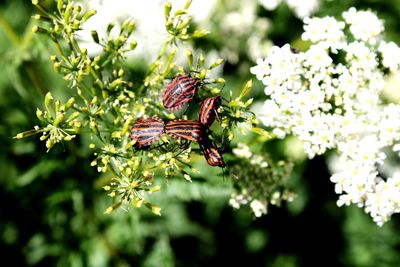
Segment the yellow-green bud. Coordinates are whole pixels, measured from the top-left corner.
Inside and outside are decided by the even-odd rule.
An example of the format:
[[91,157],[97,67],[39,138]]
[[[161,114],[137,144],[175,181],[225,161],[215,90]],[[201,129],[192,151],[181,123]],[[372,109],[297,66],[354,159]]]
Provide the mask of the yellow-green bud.
[[67,122],[69,122],[77,118],[80,114],[80,112],[76,111],[70,115],[66,121]]
[[127,32],[129,36],[133,31],[135,28],[135,22],[134,20],[130,20],[128,25]]
[[243,97],[248,94],[252,87],[252,80],[250,79],[246,84],[242,90],[239,96],[239,99]]
[[64,1],[62,0],[58,0],[57,3],[57,8],[60,13],[63,7]]
[[69,2],[65,10],[63,19],[64,19],[65,24],[68,24],[71,17],[73,5],[74,4],[70,2],[70,4]]
[[56,114],[56,117],[53,124],[54,126],[58,126],[60,122],[61,123],[64,119],[65,115],[63,112],[60,112]]
[[50,105],[53,99],[53,98],[50,92],[48,92],[45,96],[45,106],[48,113],[51,114],[51,109]]
[[183,9],[186,10],[189,8],[192,2],[192,0],[187,0],[185,4]]
[[215,87],[211,89],[211,93],[214,95],[217,95],[222,91],[218,88]]
[[169,18],[172,7],[172,5],[170,1],[166,1],[164,7],[164,14],[167,21],[168,19]]
[[94,42],[98,44],[100,43],[98,33],[96,30],[92,30],[91,33],[92,38]]
[[81,12],[82,8],[81,5],[77,5],[74,7],[74,11],[77,13]]
[[130,49],[133,50],[137,47],[137,41],[136,40],[132,40],[130,43]]
[[195,38],[201,38],[209,34],[210,32],[206,30],[197,30],[193,32],[192,37]]
[[69,99],[65,105],[65,110],[67,110],[72,107],[72,106],[75,102],[75,98],[73,97],[69,98]]
[[84,22],[88,20],[90,18],[97,13],[96,10],[90,10],[88,11],[84,14],[82,18],[82,22]]
[[188,26],[192,20],[192,17],[190,16],[179,25],[178,25],[177,29],[178,31],[182,31],[183,29],[188,27]]
[[188,50],[187,48],[186,53],[187,56],[189,69],[191,69],[192,71],[193,67],[193,55],[191,50],[189,48]]
[[35,33],[45,33],[49,32],[47,30],[43,28],[38,26],[39,25],[34,25],[32,28],[32,32]]
[[68,135],[64,137],[63,140],[66,141],[70,141],[77,136],[74,135]]
[[73,30],[74,28],[75,30],[80,28],[81,22],[77,20],[74,20],[72,26]]
[[44,115],[43,111],[42,111],[38,108],[37,107],[36,114],[37,118],[41,121],[45,121],[45,119],[43,115]]
[[209,68],[210,70],[222,64],[224,61],[221,57],[220,59],[218,59],[213,63],[211,64]]

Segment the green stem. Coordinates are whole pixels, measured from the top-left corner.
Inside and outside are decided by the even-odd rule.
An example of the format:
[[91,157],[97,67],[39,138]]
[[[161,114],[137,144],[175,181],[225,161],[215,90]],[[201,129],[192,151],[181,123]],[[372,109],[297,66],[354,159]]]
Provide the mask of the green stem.
[[19,46],[20,42],[20,38],[19,37],[15,32],[11,26],[5,19],[1,13],[0,15],[0,28],[3,29],[3,30],[8,38],[15,46]]

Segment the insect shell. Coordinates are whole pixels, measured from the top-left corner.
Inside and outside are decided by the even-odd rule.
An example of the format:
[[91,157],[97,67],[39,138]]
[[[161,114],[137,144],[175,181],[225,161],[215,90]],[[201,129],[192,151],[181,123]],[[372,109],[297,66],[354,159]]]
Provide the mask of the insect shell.
[[199,121],[195,120],[174,120],[169,122],[168,122],[165,127],[165,133],[176,139],[183,139],[191,141],[196,141],[198,142],[204,139],[205,135],[205,131],[202,125]]
[[188,74],[180,74],[175,77],[171,82],[167,84],[165,88],[163,93],[162,100],[164,107],[171,111],[176,111],[182,109],[185,105],[188,102],[194,97],[195,93],[198,88],[200,82],[198,78],[192,77]]
[[208,139],[204,139],[203,141],[199,142],[200,148],[207,162],[210,166],[217,166],[223,168],[225,167],[225,164],[222,155],[212,141]]
[[137,142],[133,145],[136,147],[143,147],[148,146],[160,139],[165,130],[165,125],[164,121],[157,117],[146,118],[148,119],[140,118],[135,122],[130,135],[131,139]]
[[209,127],[214,121],[216,116],[218,115],[217,110],[221,104],[221,98],[220,96],[216,96],[214,97],[206,98],[203,102],[199,110],[199,120],[204,126]]

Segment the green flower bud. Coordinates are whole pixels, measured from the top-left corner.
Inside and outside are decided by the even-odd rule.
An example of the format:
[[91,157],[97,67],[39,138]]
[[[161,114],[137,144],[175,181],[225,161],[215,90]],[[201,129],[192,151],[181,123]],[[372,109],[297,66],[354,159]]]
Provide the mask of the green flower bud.
[[70,2],[70,4],[69,2],[65,10],[63,18],[66,25],[67,24],[68,24],[71,17],[73,5],[74,4]]
[[57,8],[60,13],[61,13],[64,3],[64,0],[58,0],[57,3]]
[[38,108],[37,107],[36,114],[37,118],[41,121],[45,121],[44,115],[43,111],[42,111]]
[[98,44],[100,43],[98,33],[96,30],[92,30],[91,33],[92,38],[94,42]]
[[252,87],[252,80],[249,80],[244,87],[241,92],[239,96],[239,100],[240,99],[246,95],[248,94]]
[[56,117],[53,124],[54,126],[58,126],[61,122],[63,122],[65,115],[65,113],[64,112],[60,112],[56,114]]
[[53,139],[48,139],[46,142],[46,147],[48,148],[47,152],[54,146],[55,142]]
[[74,20],[72,26],[72,28],[76,30],[79,29],[80,29],[81,23],[80,21],[76,20]]
[[80,112],[76,111],[77,112],[73,112],[67,119],[66,122],[69,122],[77,118],[78,116],[79,118]]
[[76,13],[80,13],[82,9],[83,8],[79,5],[75,5],[77,6],[74,6],[74,12]]
[[220,59],[218,59],[213,63],[211,64],[209,68],[210,70],[222,64],[224,61],[221,57]]
[[109,23],[106,30],[108,36],[109,35],[110,35],[111,30],[115,27],[115,23],[111,22],[112,23]]
[[169,18],[172,7],[172,5],[170,1],[166,1],[164,7],[164,11],[165,19],[168,20]]
[[130,49],[133,50],[137,47],[137,41],[136,40],[132,40],[130,43]]
[[186,52],[188,63],[189,69],[192,70],[193,70],[193,55],[191,50],[189,49],[187,49]]
[[74,137],[75,139],[76,135],[68,135],[64,137],[63,140],[66,141],[71,141]]
[[134,20],[130,20],[128,25],[127,30],[128,35],[132,35],[131,34],[135,28],[135,22]]
[[185,10],[187,10],[190,6],[192,2],[192,0],[187,0],[183,8]]
[[210,32],[206,30],[195,30],[192,34],[192,38],[201,38],[209,34]]
[[32,32],[35,33],[48,33],[48,32],[47,30],[43,28],[38,26],[39,25],[34,25],[32,28]]
[[203,54],[204,53],[200,53],[198,61],[198,67],[201,68],[203,67],[205,62],[205,58]]
[[87,20],[93,16],[97,13],[96,10],[90,10],[86,12],[83,16],[81,21],[82,23],[87,21]]
[[18,133],[15,137],[16,139],[20,139],[24,137],[24,134],[22,133]]
[[192,17],[190,16],[180,24],[177,26],[177,30],[180,31],[184,30],[183,29],[188,27],[188,26],[191,22],[192,21]]
[[51,96],[51,92],[48,92],[45,96],[45,106],[48,113],[51,114],[51,109],[50,105],[53,99],[52,94]]
[[61,71],[61,66],[62,66],[61,62],[55,62],[53,65],[54,70],[56,73],[60,73]]

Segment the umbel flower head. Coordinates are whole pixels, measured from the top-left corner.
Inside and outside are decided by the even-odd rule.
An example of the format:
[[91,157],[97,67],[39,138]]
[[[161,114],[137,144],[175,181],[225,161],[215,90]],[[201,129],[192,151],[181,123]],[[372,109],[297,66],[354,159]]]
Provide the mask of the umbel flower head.
[[381,225],[390,218],[393,213],[400,212],[400,189],[398,178],[400,174],[394,173],[385,179],[378,173],[387,155],[383,152],[400,141],[400,106],[394,104],[384,105],[379,96],[385,85],[385,78],[388,73],[399,72],[400,55],[398,46],[392,42],[388,43],[383,40],[384,24],[372,11],[358,11],[353,7],[342,14],[345,20],[337,20],[333,17],[313,18],[304,18],[304,27],[303,40],[312,42],[306,52],[294,52],[288,44],[281,47],[273,47],[266,59],[257,59],[257,65],[251,68],[251,72],[265,85],[265,93],[268,97],[259,113],[259,118],[264,125],[271,128],[277,137],[282,138],[288,135],[293,135],[303,142],[305,151],[309,158],[323,154],[333,148],[339,152],[339,168],[335,168],[331,179],[336,185],[336,191],[340,196],[338,205],[355,203],[372,216],[375,222]]

